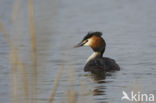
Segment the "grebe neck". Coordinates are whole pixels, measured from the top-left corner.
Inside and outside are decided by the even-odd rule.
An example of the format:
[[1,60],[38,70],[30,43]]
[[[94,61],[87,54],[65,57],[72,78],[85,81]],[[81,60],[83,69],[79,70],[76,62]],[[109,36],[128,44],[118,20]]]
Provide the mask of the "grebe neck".
[[87,59],[86,63],[87,63],[92,60],[96,58],[98,58],[102,57],[103,53],[101,52],[95,52]]

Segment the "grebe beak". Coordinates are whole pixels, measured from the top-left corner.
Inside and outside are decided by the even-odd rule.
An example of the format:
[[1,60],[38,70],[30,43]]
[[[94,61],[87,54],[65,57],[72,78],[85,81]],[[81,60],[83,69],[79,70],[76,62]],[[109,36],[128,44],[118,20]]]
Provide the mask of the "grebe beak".
[[74,46],[72,47],[75,48],[80,47],[84,45],[84,44],[88,42],[88,40],[85,40],[81,42]]

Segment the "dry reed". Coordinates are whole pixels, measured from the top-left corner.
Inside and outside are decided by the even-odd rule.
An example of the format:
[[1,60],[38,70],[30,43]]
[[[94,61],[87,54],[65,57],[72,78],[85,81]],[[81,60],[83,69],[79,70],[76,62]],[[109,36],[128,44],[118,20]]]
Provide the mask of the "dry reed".
[[[12,54],[16,54],[16,57],[13,57],[18,59],[16,63],[17,63],[17,67],[20,71],[22,75],[22,77],[24,81],[23,85],[24,91],[24,92],[26,99],[25,98],[26,103],[29,103],[29,91],[28,93],[29,89],[29,86],[27,78],[27,73],[26,69],[23,64],[23,63],[19,58],[18,53],[19,55],[18,50],[14,51],[15,53]],[[13,9],[11,18],[11,22],[12,24],[16,24],[16,22],[15,22],[18,15],[19,10],[21,2],[21,0],[16,0],[13,6]],[[13,27],[16,29],[16,26]]]
[[56,93],[57,88],[59,84],[60,78],[61,78],[64,67],[63,65],[60,69],[60,71],[59,71],[55,80],[54,85],[52,89],[51,95],[49,99],[49,103],[53,103],[54,97]]
[[13,103],[18,103],[18,86],[17,75],[16,71],[17,65],[16,66],[17,60],[15,59],[17,59],[14,54],[14,50],[11,50],[10,55],[11,69],[12,76],[13,80],[12,78],[13,90],[12,94],[13,98]]
[[14,22],[16,20],[19,9],[21,1],[22,0],[16,0],[14,4],[12,14],[11,21]]
[[67,92],[67,99],[68,103],[77,103],[78,95],[76,91],[75,93],[74,86],[74,73],[72,69],[68,69],[69,77],[70,87],[68,91]]
[[21,72],[23,75],[24,83],[24,87],[23,87],[25,91],[25,95],[28,101],[28,82],[26,72],[24,68],[23,64],[18,55],[18,51],[14,44],[14,43],[10,38],[7,31],[4,26],[2,22],[0,22],[0,32],[1,30],[3,34],[7,41],[10,46],[11,50],[10,55],[11,71],[13,78],[13,93],[14,103],[18,103],[18,96],[19,98],[18,93],[18,88],[17,73],[17,69],[16,71],[17,67]]
[[[32,96],[33,94],[32,98],[34,98],[36,97],[37,93],[37,55],[36,51],[37,51],[36,41],[36,37],[35,24],[34,9],[34,0],[28,0],[28,4],[29,14],[29,21],[30,33],[32,45],[33,59],[33,91]],[[35,102],[34,99],[33,100],[33,102]]]
[[[30,102],[29,93],[29,86],[27,76],[28,78],[26,69],[24,66],[22,61],[19,56],[18,50],[15,45],[14,43],[9,36],[7,31],[4,26],[2,22],[0,22],[0,32],[1,30],[8,43],[11,49],[10,52],[10,54],[11,70],[13,81],[13,102],[16,103],[20,103],[25,101],[19,101],[21,96],[17,93],[19,93],[18,86],[19,88],[19,84],[17,76],[18,74],[17,69],[19,70],[22,75],[22,77],[21,77],[24,81],[23,86],[24,92],[26,99],[26,101],[24,102],[28,103]],[[32,48],[33,62],[33,89],[32,98],[32,102],[37,102],[33,100],[36,97],[37,93],[37,52],[36,37],[35,24],[34,7],[34,1],[32,0],[28,0],[29,18],[29,22],[31,41]],[[68,91],[67,89],[67,95],[66,93],[68,103],[77,103],[78,97],[78,93],[74,91],[74,71],[73,73],[72,69],[68,69],[69,71],[69,77],[70,87]],[[64,66],[62,66],[59,71],[55,80],[51,93],[49,100],[49,103],[53,103],[54,102],[54,98],[58,87],[59,86],[59,82],[61,78],[63,72]],[[16,19],[18,12],[21,0],[16,0],[13,10],[12,18],[11,19],[12,23],[14,23]]]

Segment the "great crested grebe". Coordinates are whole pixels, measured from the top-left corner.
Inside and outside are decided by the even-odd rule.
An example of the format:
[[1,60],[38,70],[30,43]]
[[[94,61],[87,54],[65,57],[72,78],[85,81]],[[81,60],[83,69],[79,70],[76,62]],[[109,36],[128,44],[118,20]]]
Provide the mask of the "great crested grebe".
[[74,47],[74,48],[84,46],[88,46],[92,48],[94,52],[87,60],[86,64],[84,68],[84,71],[89,71],[93,73],[97,73],[104,72],[113,71],[120,70],[120,69],[119,65],[115,62],[116,61],[112,59],[107,57],[103,57],[103,54],[105,50],[106,45],[105,41],[102,37],[101,38],[102,34],[101,32],[89,32],[83,39],[80,43],[75,46]]

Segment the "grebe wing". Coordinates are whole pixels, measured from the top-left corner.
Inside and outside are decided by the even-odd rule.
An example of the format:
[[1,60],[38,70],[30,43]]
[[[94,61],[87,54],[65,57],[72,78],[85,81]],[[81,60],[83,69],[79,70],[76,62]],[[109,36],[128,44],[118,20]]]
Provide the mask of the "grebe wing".
[[105,63],[104,63],[102,58],[96,58],[91,60],[85,65],[84,70],[85,72],[89,71],[93,73],[96,73],[105,71],[107,71],[103,69],[107,69],[105,67]]
[[107,57],[103,57],[105,63],[107,68],[109,68],[108,71],[110,70],[111,71],[119,71],[120,69],[119,65],[117,64],[115,60]]

